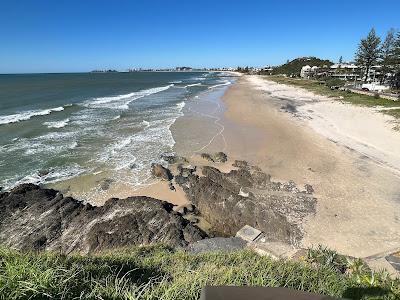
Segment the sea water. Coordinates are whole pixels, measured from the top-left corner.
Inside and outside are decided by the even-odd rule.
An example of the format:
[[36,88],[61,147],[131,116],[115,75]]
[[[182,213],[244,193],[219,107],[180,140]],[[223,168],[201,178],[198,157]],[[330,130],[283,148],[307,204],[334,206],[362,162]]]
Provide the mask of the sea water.
[[80,176],[105,173],[112,181],[137,186],[149,179],[151,163],[160,162],[162,153],[172,153],[175,142],[170,130],[171,125],[183,114],[185,103],[199,94],[211,89],[217,89],[230,83],[223,73],[213,72],[134,72],[126,73],[34,74],[0,75],[0,187],[6,190],[22,183],[48,184],[66,181]]

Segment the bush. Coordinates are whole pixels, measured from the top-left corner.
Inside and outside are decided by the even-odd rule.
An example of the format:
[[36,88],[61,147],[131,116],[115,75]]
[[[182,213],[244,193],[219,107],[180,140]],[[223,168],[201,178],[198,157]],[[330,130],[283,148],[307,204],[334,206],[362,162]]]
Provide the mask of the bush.
[[334,87],[340,87],[344,86],[345,82],[343,80],[336,78],[331,78],[327,80],[326,81],[326,85],[330,88],[332,89]]

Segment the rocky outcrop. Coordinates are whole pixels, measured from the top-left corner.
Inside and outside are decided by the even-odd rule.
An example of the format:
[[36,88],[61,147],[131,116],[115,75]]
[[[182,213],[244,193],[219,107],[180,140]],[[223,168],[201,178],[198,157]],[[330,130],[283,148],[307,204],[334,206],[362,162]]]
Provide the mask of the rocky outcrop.
[[207,160],[211,162],[220,163],[225,163],[227,160],[228,159],[226,154],[223,152],[216,152],[218,153],[210,154],[206,153],[202,153],[201,156],[202,158]]
[[243,239],[236,237],[222,238],[224,237],[217,237],[213,238],[210,238],[198,241],[189,245],[187,248],[188,251],[194,253],[202,253],[209,252],[222,251],[226,252],[239,250],[245,248],[247,244]]
[[173,154],[164,154],[160,156],[162,157],[161,158],[169,164],[181,164],[188,163],[188,160],[184,157]]
[[145,197],[131,197],[124,199],[109,199],[104,206],[98,207],[83,203],[70,197],[65,197],[60,193],[52,189],[45,189],[32,184],[25,184],[15,188],[9,192],[0,193],[0,244],[20,249],[39,250],[53,250],[68,253],[75,251],[86,253],[111,248],[158,243],[164,243],[176,247],[183,247],[190,243],[200,240],[206,237],[205,233],[185,219],[178,213],[174,212],[172,204],[151,198]]
[[187,178],[188,182],[182,185],[190,201],[195,205],[205,219],[212,225],[215,232],[221,235],[232,236],[242,227],[247,224],[264,232],[269,240],[297,244],[302,236],[301,224],[304,217],[315,212],[316,199],[312,195],[312,187],[308,185],[305,191],[300,190],[293,182],[283,183],[271,181],[269,175],[262,172],[259,168],[250,166],[246,162],[239,161],[234,164],[240,169],[224,174],[214,167],[203,167],[201,177],[191,173]]
[[153,176],[167,181],[172,180],[173,176],[169,169],[167,168],[166,168],[160,164],[156,163],[153,163],[151,167],[151,172]]

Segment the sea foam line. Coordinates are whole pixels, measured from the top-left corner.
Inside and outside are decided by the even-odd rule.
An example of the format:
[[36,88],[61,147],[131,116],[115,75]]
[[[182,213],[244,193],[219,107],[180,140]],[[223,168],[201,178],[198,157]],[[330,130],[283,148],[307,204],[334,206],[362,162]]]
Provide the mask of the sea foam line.
[[43,125],[45,125],[49,128],[62,128],[66,126],[70,121],[70,120],[68,117],[67,119],[59,121],[49,122],[44,122]]
[[208,89],[212,89],[217,87],[229,85],[232,83],[228,81],[226,81],[226,82],[212,86],[208,87]]
[[31,110],[15,114],[0,116],[0,125],[2,125],[14,123],[28,120],[35,116],[41,116],[48,115],[53,112],[59,112],[64,110],[64,107],[55,107],[57,108],[53,108],[41,110]]
[[94,100],[87,101],[83,105],[89,108],[102,108],[119,109],[123,109],[125,110],[129,108],[129,104],[133,101],[143,97],[158,93],[169,89],[175,85],[173,84],[166,85],[168,86],[157,87],[130,93],[116,96],[103,97],[92,99]]

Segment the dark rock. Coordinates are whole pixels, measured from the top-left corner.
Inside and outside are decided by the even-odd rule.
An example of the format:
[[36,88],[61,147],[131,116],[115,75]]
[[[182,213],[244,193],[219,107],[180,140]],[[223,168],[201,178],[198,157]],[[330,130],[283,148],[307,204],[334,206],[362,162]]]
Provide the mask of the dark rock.
[[172,183],[171,181],[169,184],[169,189],[173,191],[177,191],[176,190],[173,184]]
[[185,177],[181,175],[177,175],[176,177],[175,175],[175,180],[176,184],[181,185],[183,185],[187,183],[188,181],[188,177]]
[[196,166],[192,167],[193,166],[183,167],[182,165],[178,165],[177,169],[178,171],[180,176],[186,177],[196,172]]
[[161,165],[162,164],[153,163],[152,165],[152,169],[151,171],[152,175],[158,178],[160,178],[167,181],[172,180],[173,176],[169,169]]
[[187,212],[187,208],[184,206],[175,206],[174,209],[174,211],[182,215],[185,215]]
[[308,184],[305,184],[304,189],[305,187],[305,192],[308,194],[313,194],[314,192],[314,190],[312,186]]
[[248,163],[246,161],[240,160],[235,160],[235,161],[232,165],[233,167],[242,168],[246,168],[248,167]]
[[162,159],[170,164],[185,163],[187,163],[188,162],[186,158],[184,157],[179,156],[172,154],[165,154],[161,155],[161,157]]
[[202,158],[211,162],[214,162],[214,160],[210,154],[206,153],[202,153],[201,155],[201,159]]
[[247,224],[264,232],[269,240],[297,244],[302,236],[302,229],[301,224],[304,217],[315,212],[316,199],[310,195],[300,191],[293,182],[286,183],[272,182],[269,175],[264,173],[258,168],[241,164],[246,167],[226,173],[222,173],[218,169],[211,167],[203,167],[202,172],[203,176],[191,175],[187,186],[182,186],[190,202],[194,204],[201,214],[212,226],[212,231],[225,236],[235,235],[238,230]]
[[223,152],[218,152],[214,154],[213,158],[215,162],[224,163],[227,161],[227,155]]
[[42,177],[47,175],[51,172],[50,171],[49,169],[42,169],[44,170],[39,170],[38,173],[39,176]]
[[115,180],[108,178],[103,179],[100,183],[100,188],[103,190],[107,190],[111,187],[110,186],[114,181]]
[[194,212],[195,210],[195,209],[194,205],[189,203],[190,204],[185,205],[186,208],[188,212]]
[[172,210],[173,204],[147,197],[131,197],[124,199],[109,199],[104,206],[98,207],[83,203],[70,197],[65,197],[60,193],[52,189],[45,189],[32,184],[23,184],[6,193],[0,193],[0,244],[10,247],[27,250],[51,250],[64,253],[69,253],[74,251],[86,253],[106,249],[157,243],[163,243],[176,247],[184,247],[188,244],[206,237],[205,233],[178,214]]
[[194,253],[201,253],[208,252],[223,251],[225,252],[238,250],[246,247],[246,242],[240,238],[236,237],[225,238],[221,237],[214,238],[210,238],[206,239],[190,244],[187,248],[188,251]]
[[211,155],[207,153],[202,153],[201,156],[202,158],[207,160],[211,162],[221,163],[225,163],[227,160],[227,155],[223,152],[218,152],[216,153]]

